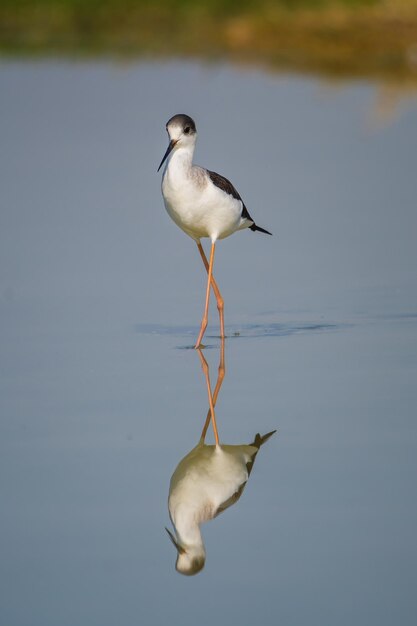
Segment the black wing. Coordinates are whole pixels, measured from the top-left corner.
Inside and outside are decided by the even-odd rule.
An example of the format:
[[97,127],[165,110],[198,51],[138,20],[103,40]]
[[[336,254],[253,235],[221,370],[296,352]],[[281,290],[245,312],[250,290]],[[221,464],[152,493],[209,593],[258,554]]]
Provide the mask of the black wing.
[[254,441],[247,445],[253,446],[255,450],[248,462],[246,464],[248,478],[240,485],[235,493],[219,506],[214,517],[217,517],[218,515],[237,502],[242,494],[252,470],[254,465],[255,459],[260,448],[272,435],[276,433],[276,429],[262,436],[261,437],[259,433],[255,435]]
[[224,502],[220,504],[216,512],[214,517],[217,517],[218,515],[237,502],[242,494],[245,487],[247,483],[247,480],[242,483],[234,494]]
[[254,221],[250,216],[244,203],[240,195],[236,189],[230,181],[224,177],[215,172],[207,170],[209,176],[214,185],[221,189],[221,190],[230,195],[234,198],[242,202],[242,218],[247,219],[253,222]]
[[230,195],[234,198],[242,202],[242,211],[241,215],[242,219],[246,219],[253,223],[248,227],[254,231],[258,231],[262,232],[266,234],[271,234],[270,232],[256,225],[253,219],[250,215],[240,195],[236,189],[230,181],[221,175],[213,171],[207,170],[207,172],[213,184],[219,188],[226,193]]

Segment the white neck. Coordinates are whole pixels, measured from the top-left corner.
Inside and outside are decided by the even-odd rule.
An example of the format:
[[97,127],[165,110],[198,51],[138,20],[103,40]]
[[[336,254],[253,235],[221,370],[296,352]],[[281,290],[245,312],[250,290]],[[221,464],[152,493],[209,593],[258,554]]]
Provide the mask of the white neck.
[[179,171],[186,172],[190,170],[192,166],[192,162],[194,150],[194,145],[190,145],[188,146],[182,146],[174,149],[169,156],[167,162],[165,170],[170,172],[174,170]]
[[196,516],[187,511],[180,511],[176,517],[175,524],[176,533],[181,544],[185,546],[191,546],[195,549],[201,548],[204,552],[204,545],[199,524],[200,522]]

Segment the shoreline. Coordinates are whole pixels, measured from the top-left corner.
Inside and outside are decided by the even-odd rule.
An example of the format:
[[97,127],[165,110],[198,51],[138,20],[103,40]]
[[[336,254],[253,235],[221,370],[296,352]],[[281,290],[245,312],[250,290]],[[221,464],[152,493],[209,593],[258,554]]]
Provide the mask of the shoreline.
[[123,59],[182,57],[190,60],[219,61],[261,67],[273,71],[302,73],[337,79],[366,78],[398,83],[417,84],[417,0],[398,4],[392,0],[383,5],[361,6],[331,5],[314,9],[300,8],[291,11],[277,8],[221,17],[200,6],[179,13],[164,5],[155,7],[130,5],[130,10],[111,4],[78,4],[73,0],[57,4],[42,2],[35,6],[25,5],[19,8],[9,3],[0,8],[0,58],[21,57],[108,58]]

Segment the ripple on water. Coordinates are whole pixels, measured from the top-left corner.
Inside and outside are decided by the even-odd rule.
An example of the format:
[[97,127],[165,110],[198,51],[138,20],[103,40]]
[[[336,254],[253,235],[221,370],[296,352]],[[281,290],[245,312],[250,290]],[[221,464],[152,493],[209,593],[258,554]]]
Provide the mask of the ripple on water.
[[[297,334],[301,334],[334,331],[341,330],[351,325],[346,324],[326,322],[298,322],[268,323],[264,323],[233,325],[226,329],[226,339],[245,339],[275,337],[287,337]],[[196,337],[199,329],[197,326],[173,325],[169,326],[154,324],[135,324],[135,332],[142,334],[161,336],[166,335],[177,337]],[[205,337],[207,339],[219,339],[219,336],[210,327]]]

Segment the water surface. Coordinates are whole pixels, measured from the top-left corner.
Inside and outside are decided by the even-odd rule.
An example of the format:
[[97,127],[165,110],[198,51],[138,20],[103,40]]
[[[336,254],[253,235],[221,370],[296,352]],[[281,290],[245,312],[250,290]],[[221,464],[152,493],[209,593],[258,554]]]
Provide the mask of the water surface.
[[[415,624],[416,614],[416,505],[417,309],[416,182],[417,110],[411,102],[383,123],[375,117],[378,89],[363,81],[337,91],[314,81],[184,63],[130,65],[10,62],[0,65],[1,98],[0,360],[2,547],[0,574],[2,623],[14,626],[198,623],[357,625]],[[166,148],[165,121],[177,111],[194,116],[199,133],[196,161],[231,178],[258,224],[274,232],[274,238],[246,231],[219,243],[214,271],[226,301],[226,376],[217,406],[220,437],[226,444],[248,443],[256,432],[279,431],[262,450],[241,501],[203,529],[207,552],[206,568],[195,578],[183,578],[174,571],[175,552],[165,533],[169,479],[177,463],[197,442],[207,412],[207,396],[198,356],[190,347],[197,333],[204,297],[204,271],[195,246],[169,219],[163,208],[156,169]],[[212,307],[206,354],[214,381],[219,355],[217,311]]]

